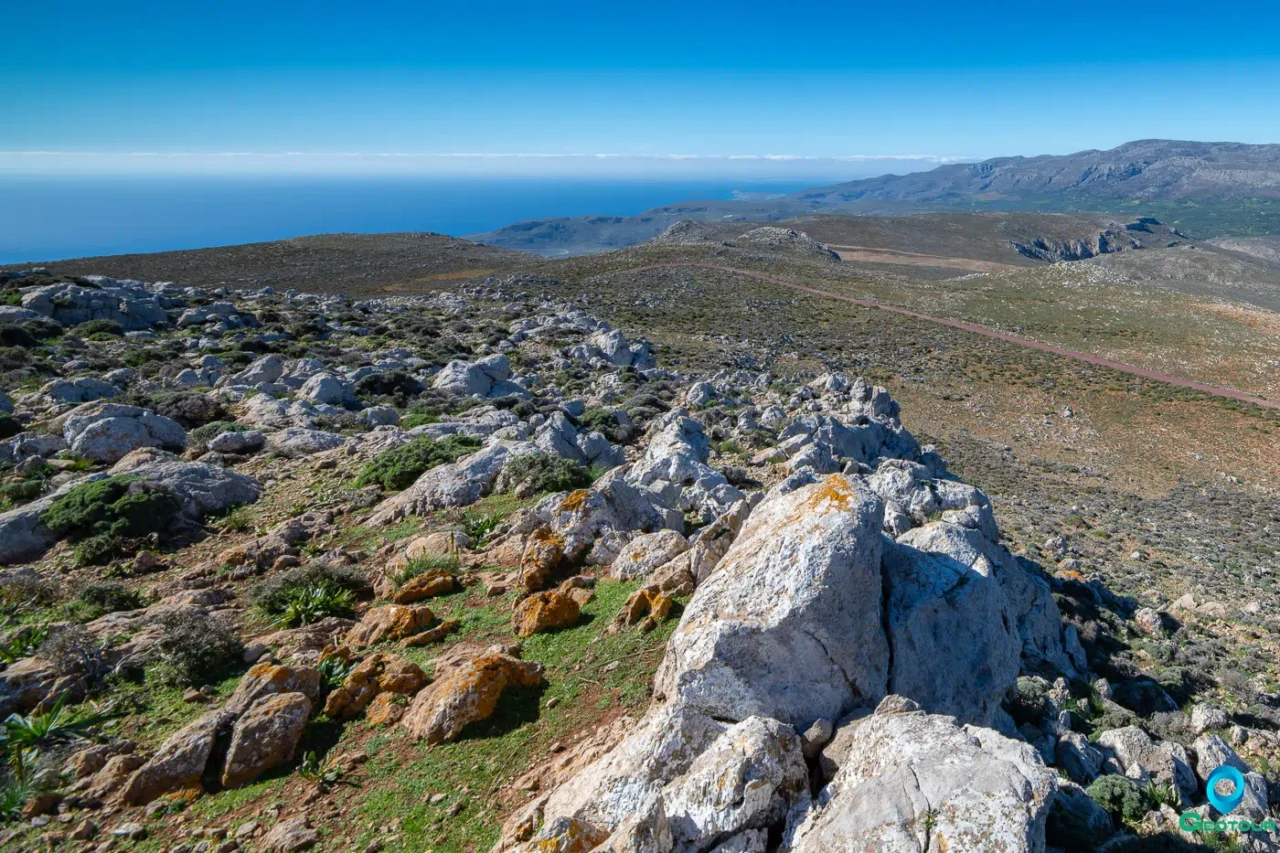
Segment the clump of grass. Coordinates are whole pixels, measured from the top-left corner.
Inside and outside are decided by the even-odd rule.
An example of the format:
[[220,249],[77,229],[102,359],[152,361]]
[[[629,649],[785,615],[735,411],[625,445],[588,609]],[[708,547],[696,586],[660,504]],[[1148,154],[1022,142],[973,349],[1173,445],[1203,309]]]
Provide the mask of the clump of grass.
[[443,464],[451,463],[480,447],[479,439],[463,436],[450,436],[437,440],[420,435],[403,446],[381,453],[364,466],[356,477],[355,484],[359,487],[377,485],[386,491],[398,491],[408,487],[426,471]]
[[430,571],[443,570],[453,574],[458,572],[460,565],[460,560],[456,554],[432,554],[408,561],[404,566],[391,577],[397,587],[401,586],[416,577]]
[[0,663],[7,665],[30,656],[46,639],[49,631],[48,626],[40,624],[19,627],[13,631],[0,642]]
[[82,565],[104,563],[128,549],[128,540],[164,531],[181,508],[179,500],[172,494],[128,475],[121,475],[77,485],[55,501],[41,514],[40,519],[53,533],[70,538],[77,543],[75,548],[76,562]]
[[331,582],[326,581],[291,590],[288,594],[284,608],[276,617],[274,622],[278,627],[287,628],[310,624],[331,616],[347,617],[353,613],[356,599],[353,592]]
[[303,600],[317,589],[328,590],[322,595],[313,597],[322,602],[327,601],[335,605],[342,603],[334,590],[339,590],[350,595],[349,607],[354,604],[355,597],[368,588],[368,579],[355,567],[335,565],[323,560],[316,560],[304,566],[292,569],[261,583],[255,590],[252,597],[255,606],[274,621],[292,610],[300,616],[303,612]]

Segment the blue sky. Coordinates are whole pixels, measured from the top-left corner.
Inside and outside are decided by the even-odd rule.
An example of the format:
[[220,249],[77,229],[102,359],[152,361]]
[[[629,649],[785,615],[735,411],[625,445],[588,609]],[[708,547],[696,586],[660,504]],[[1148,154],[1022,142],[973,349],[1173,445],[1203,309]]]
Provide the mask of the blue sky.
[[985,4],[475,2],[259,3],[98,2],[7,3],[0,83],[0,170],[335,170],[552,173],[605,172],[795,175],[805,171],[862,174],[931,166],[945,158],[1069,152],[1148,137],[1280,142],[1280,13],[1268,4],[1163,4],[1133,7]]

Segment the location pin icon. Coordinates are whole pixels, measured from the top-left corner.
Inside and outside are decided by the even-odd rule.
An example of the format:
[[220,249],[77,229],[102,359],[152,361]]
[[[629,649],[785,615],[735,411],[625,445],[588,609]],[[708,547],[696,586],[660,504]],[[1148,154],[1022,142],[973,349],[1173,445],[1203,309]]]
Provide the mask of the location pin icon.
[[[1210,802],[1219,813],[1225,816],[1234,810],[1242,801],[1245,789],[1245,781],[1242,773],[1237,769],[1229,765],[1222,765],[1211,773],[1206,784],[1208,798]],[[1224,782],[1228,782],[1233,786],[1231,792],[1225,794],[1220,792],[1219,785]]]

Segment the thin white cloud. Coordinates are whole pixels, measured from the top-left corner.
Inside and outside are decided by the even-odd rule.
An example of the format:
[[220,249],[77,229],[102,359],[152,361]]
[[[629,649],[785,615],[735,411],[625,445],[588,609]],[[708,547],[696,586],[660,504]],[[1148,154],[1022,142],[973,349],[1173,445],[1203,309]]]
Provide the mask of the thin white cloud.
[[848,154],[827,156],[780,153],[730,153],[518,152],[276,151],[120,151],[0,150],[0,174],[25,176],[64,175],[287,175],[534,177],[621,177],[641,179],[682,178],[728,178],[815,181],[851,179],[890,171],[904,173],[972,159],[947,155],[917,154]]
[[272,158],[395,158],[502,159],[570,159],[579,158],[657,160],[741,160],[865,162],[903,160],[914,161],[919,160],[945,163],[969,161],[977,158],[949,155],[917,154],[860,154],[838,155],[756,154],[703,154],[584,153],[506,152],[272,152],[238,151],[204,152],[192,151],[126,151],[0,150],[0,157],[64,157],[68,158],[113,157],[198,158],[205,157],[228,158],[249,157]]

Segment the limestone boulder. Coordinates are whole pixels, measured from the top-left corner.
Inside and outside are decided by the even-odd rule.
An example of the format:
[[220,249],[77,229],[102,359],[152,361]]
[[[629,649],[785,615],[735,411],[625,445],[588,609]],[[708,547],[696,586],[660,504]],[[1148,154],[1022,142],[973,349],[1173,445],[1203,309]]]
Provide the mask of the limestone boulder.
[[916,701],[927,712],[954,716],[962,722],[989,725],[1008,689],[1015,683],[1019,669],[1021,644],[1012,610],[990,563],[964,564],[944,554],[932,554],[910,546],[908,533],[899,544],[887,539],[883,559],[886,602],[885,624],[893,656],[887,689]]
[[697,589],[671,639],[655,680],[655,693],[665,701],[688,706],[716,719],[741,720],[754,715],[768,716],[803,730],[819,718],[838,719],[855,704],[875,703],[884,695],[889,667],[889,648],[880,618],[883,503],[861,481],[834,474],[823,481],[768,499],[749,516],[740,534],[713,574]]
[[676,850],[708,850],[719,841],[752,829],[763,830],[781,821],[793,805],[808,797],[809,775],[801,750],[800,739],[791,727],[771,719],[751,717],[730,727],[695,759],[687,771],[664,787],[661,793],[661,802]]
[[185,432],[177,422],[139,407],[108,403],[102,403],[78,410],[64,421],[63,436],[71,450],[78,456],[100,462],[114,464],[136,448],[155,447],[178,451],[185,449],[187,441]]
[[398,605],[394,604],[370,609],[356,625],[346,635],[344,643],[355,650],[379,643],[404,639],[427,630],[436,617],[431,609],[424,605]]
[[150,759],[133,773],[117,795],[124,805],[143,805],[165,794],[183,790],[200,790],[200,781],[211,756],[216,741],[235,719],[236,715],[225,710],[214,710],[190,723],[168,738]]
[[678,531],[664,529],[653,533],[637,536],[626,545],[610,567],[610,575],[617,580],[632,580],[648,577],[656,569],[672,560],[689,549],[691,543]]
[[416,695],[401,723],[415,736],[431,744],[455,740],[469,724],[486,719],[492,715],[503,692],[509,687],[537,687],[543,683],[542,665],[524,661],[494,647],[440,674],[434,682]]
[[269,695],[254,704],[235,724],[221,774],[222,785],[228,788],[240,786],[255,779],[268,770],[292,759],[313,707],[313,699],[303,693],[289,692]]
[[1018,853],[1044,850],[1045,821],[1055,793],[1055,774],[1044,766],[1034,748],[987,729],[958,725],[953,718],[920,712],[894,713],[879,710],[854,728],[849,757],[829,786],[809,806],[797,808],[789,818],[789,850],[793,853],[827,853],[831,851],[889,850],[916,853],[940,850]]
[[579,603],[570,595],[558,588],[534,593],[521,601],[514,610],[512,620],[514,633],[520,637],[528,637],[534,634],[573,625],[578,621],[580,613]]

